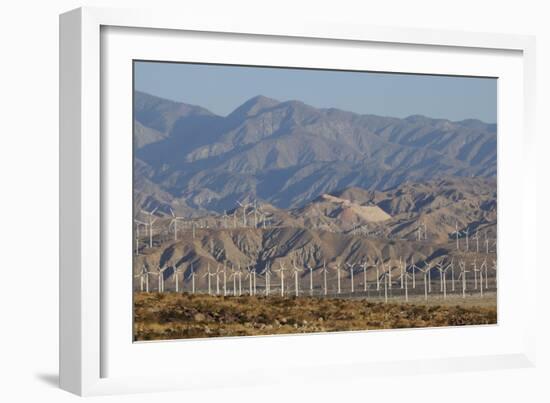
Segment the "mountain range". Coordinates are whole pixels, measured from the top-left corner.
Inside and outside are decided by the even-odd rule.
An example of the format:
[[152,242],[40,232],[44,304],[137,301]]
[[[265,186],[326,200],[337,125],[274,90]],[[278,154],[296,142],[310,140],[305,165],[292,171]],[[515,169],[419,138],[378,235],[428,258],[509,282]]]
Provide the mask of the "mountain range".
[[[237,200],[257,199],[281,209],[300,209],[323,195],[339,196],[347,191],[342,199],[352,200],[354,192],[364,198],[369,192],[388,192],[406,184],[474,177],[495,180],[497,167],[497,126],[472,119],[455,122],[416,115],[401,119],[397,118],[358,114],[331,108],[325,109],[316,108],[299,101],[282,102],[262,96],[253,97],[226,116],[219,116],[202,107],[164,99],[140,92],[134,92],[134,196],[136,207],[145,208],[159,207],[158,211],[168,214],[171,208],[179,215],[195,216],[234,209]],[[376,204],[392,217],[404,206],[388,200],[381,204],[379,199]],[[362,209],[369,200],[361,200],[362,208],[353,210],[353,214],[381,214]]]

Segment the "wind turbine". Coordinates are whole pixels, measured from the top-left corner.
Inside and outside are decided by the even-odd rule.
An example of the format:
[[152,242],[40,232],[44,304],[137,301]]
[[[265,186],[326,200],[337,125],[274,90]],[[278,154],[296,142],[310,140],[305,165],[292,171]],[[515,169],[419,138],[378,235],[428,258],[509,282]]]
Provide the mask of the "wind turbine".
[[298,268],[296,265],[294,259],[293,261],[293,271],[295,283],[295,295],[296,297],[299,296],[299,273],[303,271],[303,269]]
[[426,267],[425,265],[424,268],[419,268],[419,272],[420,270],[423,274],[424,280],[424,291],[425,299],[427,302],[428,298],[428,285],[427,283],[429,274],[431,270],[431,265],[430,263],[426,263]]
[[384,295],[385,303],[389,302],[388,301],[388,272],[384,271],[381,277],[383,278],[384,282]]
[[176,216],[171,207],[170,210],[170,211],[173,218],[172,219],[169,225],[169,226],[172,225],[174,226],[174,240],[177,241],[177,224],[178,220],[184,219],[184,217],[182,217]]
[[279,270],[273,270],[276,272],[280,273],[281,287],[281,297],[285,296],[284,295],[284,272],[286,269],[283,263],[280,263],[280,267]]
[[149,238],[150,242],[149,243],[149,247],[152,248],[153,246],[153,225],[155,221],[156,223],[157,218],[153,218],[154,213],[157,211],[158,207],[156,207],[153,211],[149,212],[144,210],[142,210],[147,216],[148,214],[149,224],[148,222],[149,230]]
[[309,271],[310,277],[309,275],[310,281],[310,296],[314,295],[313,294],[313,269],[307,262],[306,266],[309,270]]
[[138,238],[141,234],[141,226],[145,227],[145,231],[147,234],[147,226],[148,224],[139,220],[135,219],[134,218],[134,222],[136,223],[136,235]]
[[488,274],[487,259],[485,258],[482,263],[480,267],[481,282],[481,286],[483,289],[483,271],[485,271],[485,289],[488,289]]
[[354,293],[354,264],[352,263],[346,263],[349,269],[348,269],[350,273],[351,289],[351,293]]
[[340,294],[341,292],[341,282],[340,267],[340,263],[338,262],[336,263],[337,279],[337,293]]
[[479,269],[477,267],[477,259],[474,259],[474,262],[472,263],[474,276],[474,289],[477,290],[478,281],[477,280],[477,274],[479,271]]
[[411,263],[412,281],[413,289],[417,288],[416,287],[416,277],[415,270],[419,271],[418,270],[420,269],[414,262],[412,258],[411,259]]
[[152,273],[157,276],[158,276],[158,291],[159,293],[164,292],[164,273],[168,268],[167,266],[163,266],[162,268],[159,266],[156,273]]
[[469,233],[469,229],[467,226],[466,229],[462,232],[465,234],[466,248],[467,253],[469,250],[469,237],[468,239]]
[[242,272],[240,263],[239,262],[237,271],[238,281],[238,295],[241,296],[242,294]]
[[226,260],[224,260],[223,264],[223,268],[222,272],[223,276],[223,286],[224,296],[227,296],[227,275]]
[[443,292],[444,285],[443,266],[443,261],[439,261],[436,266],[435,268],[439,271],[440,275],[440,292]]
[[446,267],[451,269],[451,289],[453,293],[455,290],[455,283],[454,266],[454,256],[451,260],[450,264]]
[[404,287],[404,282],[403,273],[405,269],[406,271],[406,258],[404,263],[403,265],[402,259],[403,258],[399,257],[399,262],[398,264],[400,272],[400,288],[403,289]]
[[473,237],[471,238],[476,240],[476,253],[479,253],[479,236],[477,228],[476,231]]
[[226,210],[224,210],[223,217],[222,215],[224,226],[224,228],[227,228],[227,219],[228,217],[226,213]]
[[211,277],[215,275],[215,273],[211,272],[210,269],[210,264],[209,261],[207,267],[207,271],[203,276],[203,278],[207,278],[208,290],[208,294],[210,295],[212,294],[211,289]]
[[194,269],[193,263],[191,261],[191,268],[190,266],[191,271],[191,275],[190,275],[192,283],[192,294],[195,294],[195,277],[196,275]]
[[[178,293],[179,291],[178,273],[183,273],[183,271],[180,267],[180,269],[178,269],[175,263],[173,266],[174,271],[175,283],[175,292]],[[183,277],[182,278],[183,280]]]
[[135,236],[136,246],[136,255],[139,255],[139,237],[141,234],[141,226],[143,226],[145,227],[145,231],[147,234],[147,226],[148,224],[139,220],[135,219],[134,220],[136,223],[136,229],[135,233],[136,237]]
[[269,261],[266,265],[266,269],[264,270],[265,282],[265,295],[268,296],[269,296],[270,290],[270,283],[272,272],[270,268]]
[[249,281],[249,295],[251,296],[253,295],[253,291],[252,289],[253,285],[252,272],[252,268],[249,266],[248,265],[245,269],[246,271],[245,275],[245,279],[248,279]]
[[242,203],[238,201],[237,200],[238,205],[242,207],[243,209],[243,226],[246,227],[247,225],[247,218],[246,220],[247,214],[247,210],[251,205],[252,204],[248,202],[246,203],[245,204],[244,199]]
[[401,284],[404,284],[405,296],[405,301],[407,301],[409,300],[408,295],[408,278],[411,278],[411,275],[408,273],[406,265],[406,260],[405,258],[404,265],[404,269],[401,273]]
[[467,284],[466,279],[466,275],[469,271],[466,270],[466,263],[463,261],[459,261],[459,266],[461,271],[458,278],[460,280],[462,277],[462,294],[463,298],[466,298],[466,290]]
[[237,272],[233,264],[231,266],[231,272],[230,277],[234,278],[233,279],[233,296],[237,296]]
[[216,272],[215,270],[214,274],[216,277],[216,295],[220,295],[220,276],[219,278],[220,271],[220,267],[219,263],[216,267]]
[[381,260],[381,258],[380,258],[375,261],[376,274],[376,288],[378,292],[380,289],[380,279],[379,268],[379,264]]
[[142,269],[140,273],[133,277],[140,278],[140,291],[143,292],[144,288],[148,294],[149,290],[149,286],[148,277],[149,274],[147,269],[145,265],[142,265]]
[[443,294],[443,298],[446,299],[447,293],[446,273],[447,271],[451,266],[452,265],[447,265],[445,268],[442,261],[438,263],[437,267],[436,267],[440,274],[440,286],[441,284],[440,290]]
[[455,221],[455,231],[451,233],[451,235],[456,234],[456,247],[457,251],[460,250],[459,245],[459,240],[460,232],[458,228],[458,223],[459,222]]
[[328,270],[326,266],[326,260],[323,261],[323,266],[322,270],[323,274],[324,290],[324,295],[326,296],[328,292],[327,285],[327,272]]
[[367,256],[364,262],[363,262],[361,266],[363,269],[364,290],[364,292],[366,292],[368,291],[367,272],[368,262],[368,258]]

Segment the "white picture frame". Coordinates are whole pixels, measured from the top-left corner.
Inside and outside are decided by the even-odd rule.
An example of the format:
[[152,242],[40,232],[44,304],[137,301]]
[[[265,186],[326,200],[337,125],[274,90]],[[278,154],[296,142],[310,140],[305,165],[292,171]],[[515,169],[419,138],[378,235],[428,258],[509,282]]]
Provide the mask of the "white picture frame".
[[[314,379],[357,376],[385,373],[432,372],[532,366],[535,360],[534,331],[535,294],[524,289],[515,294],[519,304],[507,303],[511,281],[507,273],[519,267],[523,278],[535,279],[534,253],[526,254],[528,232],[534,235],[534,210],[530,208],[529,190],[534,187],[533,129],[534,125],[534,38],[528,36],[359,26],[310,20],[290,21],[213,20],[165,11],[82,8],[60,15],[60,382],[62,388],[80,395],[127,393],[290,381],[295,376]],[[123,227],[111,228],[109,211],[116,211],[115,200],[123,200],[116,192],[128,190],[127,171],[115,169],[110,161],[113,150],[131,152],[131,142],[115,141],[108,134],[121,125],[128,125],[130,120],[111,121],[113,104],[124,117],[130,104],[121,97],[127,89],[127,81],[106,79],[123,77],[124,71],[116,68],[132,58],[152,58],[153,50],[145,51],[146,43],[155,48],[156,56],[180,60],[182,56],[170,55],[170,49],[187,34],[192,33],[191,41],[214,35],[214,41],[247,40],[260,44],[267,42],[291,52],[294,43],[303,49],[315,42],[336,52],[347,47],[362,53],[363,46],[394,50],[397,54],[372,69],[403,70],[397,63],[399,52],[425,52],[425,65],[416,65],[408,69],[431,73],[466,74],[471,67],[471,75],[500,71],[504,78],[505,94],[515,94],[518,99],[499,102],[499,326],[492,327],[409,330],[385,332],[350,332],[324,335],[265,337],[133,344],[122,316],[127,312],[127,290],[122,292],[122,302],[114,301],[112,293],[121,277],[106,269],[117,259],[106,239],[126,242]],[[334,352],[337,345],[353,346],[363,344],[366,338],[378,346],[410,340],[421,348],[415,353],[397,348],[390,356],[377,356],[375,349],[344,360]],[[422,344],[444,338],[450,341],[463,340],[467,347],[447,351],[423,351]],[[512,200],[506,184],[511,180],[521,181],[523,193]],[[156,376],[137,370],[140,363],[167,367]],[[233,362],[232,368],[222,365],[215,371],[203,363],[215,358]],[[505,248],[512,232],[522,241],[513,253]],[[259,374],[262,363],[259,359],[267,350],[273,363]],[[259,52],[252,52],[245,61],[270,62]],[[297,352],[292,360],[276,361],[282,351]],[[131,37],[140,35],[144,52],[131,46]],[[515,222],[501,213],[513,209],[519,212]],[[323,357],[315,354],[321,344],[331,347]],[[521,166],[511,171],[505,162],[521,160]],[[194,61],[203,61],[200,44],[195,49]],[[236,361],[246,347],[251,359]],[[235,49],[235,53],[224,57],[245,60]],[[467,55],[472,63],[456,63]],[[167,360],[179,353],[186,359]],[[117,59],[122,59],[111,66],[106,58]],[[351,63],[347,55],[342,63]],[[438,59],[433,52],[443,53]]]

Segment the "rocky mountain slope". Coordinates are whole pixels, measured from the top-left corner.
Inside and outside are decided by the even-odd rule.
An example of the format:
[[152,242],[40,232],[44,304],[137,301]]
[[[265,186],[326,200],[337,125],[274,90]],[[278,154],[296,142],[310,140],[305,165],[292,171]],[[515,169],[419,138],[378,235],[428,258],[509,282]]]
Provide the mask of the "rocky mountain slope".
[[[334,109],[319,109],[297,101],[282,102],[259,96],[246,102],[226,117],[218,116],[201,107],[170,101],[135,92],[135,207],[159,208],[159,212],[168,213],[170,206],[180,215],[194,216],[234,209],[237,200],[258,199],[281,209],[302,208],[325,193],[353,201],[375,201],[390,195],[364,191],[385,191],[407,182],[416,183],[441,178],[496,177],[496,126],[475,120],[455,122],[418,116],[403,119],[357,114]],[[376,206],[392,217],[419,207],[427,201],[418,196],[388,200]],[[345,208],[340,212],[347,222],[366,212],[363,205],[359,212]],[[345,196],[333,193],[347,188]]]

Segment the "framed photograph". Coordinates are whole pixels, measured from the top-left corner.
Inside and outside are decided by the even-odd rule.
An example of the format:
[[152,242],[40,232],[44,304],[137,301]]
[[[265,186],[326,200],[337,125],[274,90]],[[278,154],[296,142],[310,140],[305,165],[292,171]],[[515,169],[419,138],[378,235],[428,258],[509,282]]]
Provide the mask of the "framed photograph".
[[60,16],[61,148],[60,380],[62,388],[83,395],[209,387],[290,380],[295,374],[321,380],[332,367],[340,376],[402,371],[436,371],[530,366],[534,360],[533,327],[528,313],[534,302],[533,288],[516,286],[533,282],[535,268],[525,243],[533,225],[528,207],[533,168],[529,159],[534,85],[534,39],[522,36],[364,27],[315,22],[219,21],[132,10],[78,9]]

